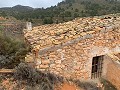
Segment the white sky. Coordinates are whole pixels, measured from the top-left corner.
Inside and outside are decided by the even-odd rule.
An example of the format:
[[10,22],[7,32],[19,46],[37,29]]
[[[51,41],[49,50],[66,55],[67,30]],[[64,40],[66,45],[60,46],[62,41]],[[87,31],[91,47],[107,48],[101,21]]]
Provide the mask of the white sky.
[[63,1],[61,0],[0,0],[0,7],[11,7],[17,5],[32,6],[30,7],[39,8],[44,7],[44,8],[52,6],[57,5],[57,3]]

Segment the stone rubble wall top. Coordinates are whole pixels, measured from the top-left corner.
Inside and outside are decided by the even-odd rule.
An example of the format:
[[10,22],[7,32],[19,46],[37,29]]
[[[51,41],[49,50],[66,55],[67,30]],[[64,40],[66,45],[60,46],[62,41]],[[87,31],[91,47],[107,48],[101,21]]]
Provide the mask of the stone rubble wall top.
[[33,49],[37,49],[43,51],[41,50],[48,49],[48,51],[51,47],[53,49],[60,46],[60,45],[64,46],[72,43],[72,44],[79,41],[79,40],[89,38],[92,36],[90,35],[100,32],[107,32],[107,30],[114,30],[114,28],[120,28],[120,16],[114,15],[107,15],[105,16],[99,16],[91,17],[77,18],[71,21],[63,23],[57,24],[53,24],[43,25],[35,27],[30,31],[25,31],[24,34],[25,38],[30,44]]

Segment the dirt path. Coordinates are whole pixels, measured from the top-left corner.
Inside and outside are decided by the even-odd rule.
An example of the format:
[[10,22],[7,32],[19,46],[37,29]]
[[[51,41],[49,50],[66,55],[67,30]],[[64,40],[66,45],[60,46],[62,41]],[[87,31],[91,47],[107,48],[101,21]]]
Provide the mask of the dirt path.
[[62,90],[76,90],[76,87],[73,85],[71,85],[66,83],[64,84],[63,85],[61,89]]
[[[68,83],[63,83],[63,85],[54,90],[78,90],[76,86],[74,85],[72,85]],[[81,90],[83,89],[78,89]]]

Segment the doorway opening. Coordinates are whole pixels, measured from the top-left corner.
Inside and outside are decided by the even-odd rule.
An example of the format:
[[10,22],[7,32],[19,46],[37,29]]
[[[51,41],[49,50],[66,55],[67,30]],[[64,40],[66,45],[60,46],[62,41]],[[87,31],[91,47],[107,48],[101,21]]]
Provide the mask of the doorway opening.
[[91,79],[100,78],[102,74],[103,63],[104,55],[100,56],[93,57],[92,62],[92,70],[91,75],[92,73],[91,78]]

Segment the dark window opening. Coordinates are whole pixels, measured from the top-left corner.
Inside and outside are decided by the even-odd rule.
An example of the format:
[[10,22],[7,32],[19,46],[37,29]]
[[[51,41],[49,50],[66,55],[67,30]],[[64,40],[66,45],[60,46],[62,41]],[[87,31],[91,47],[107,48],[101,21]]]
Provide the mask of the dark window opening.
[[102,74],[103,62],[103,56],[104,55],[100,56],[93,57],[92,64],[92,71],[91,74],[92,72],[91,78],[94,79],[96,78],[100,78]]

